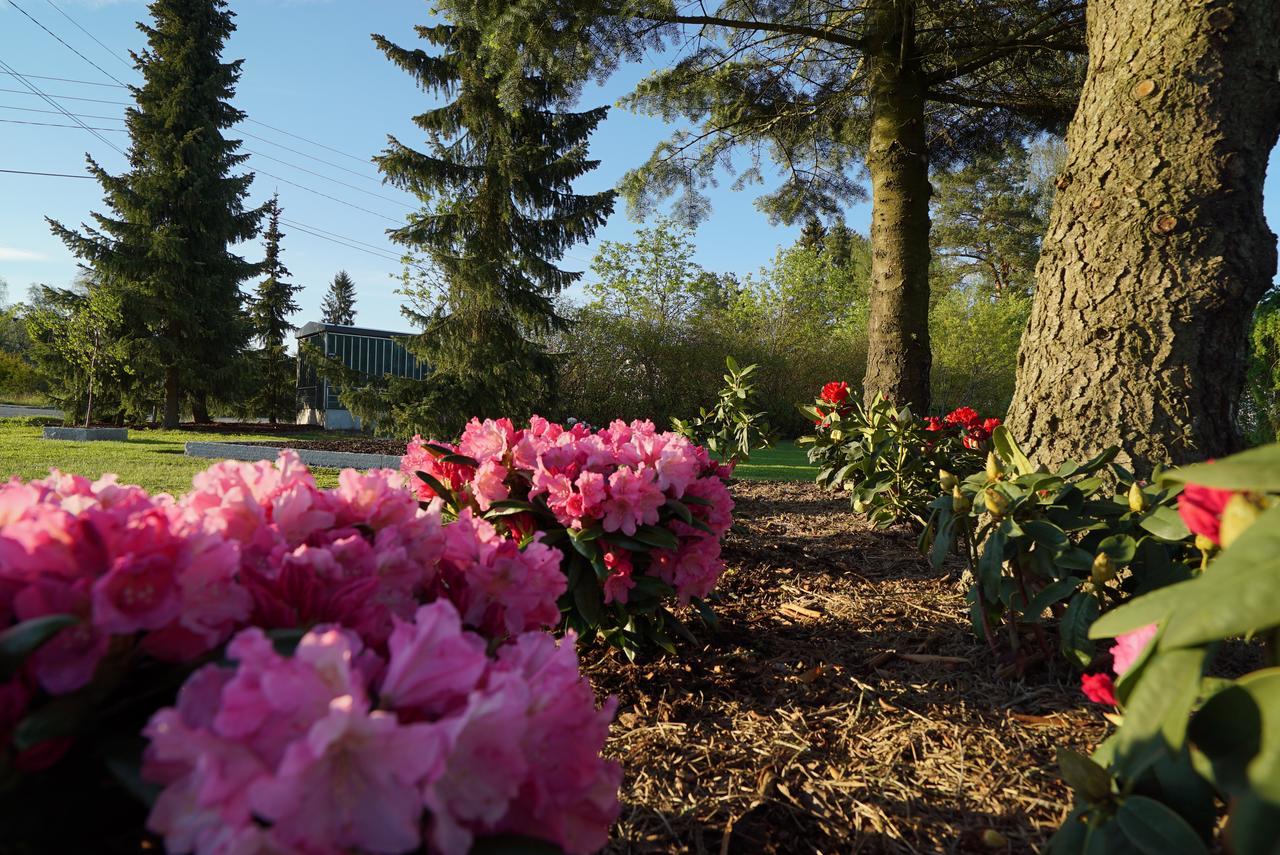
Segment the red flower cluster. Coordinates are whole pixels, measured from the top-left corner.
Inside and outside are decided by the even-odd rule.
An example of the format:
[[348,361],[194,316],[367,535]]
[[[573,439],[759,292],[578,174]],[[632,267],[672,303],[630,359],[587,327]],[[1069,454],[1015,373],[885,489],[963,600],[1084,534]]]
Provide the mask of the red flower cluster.
[[1178,498],[1178,513],[1194,535],[1201,535],[1221,546],[1220,531],[1222,514],[1228,502],[1234,494],[1232,491],[1201,486],[1194,484],[1187,484]]
[[973,408],[965,406],[956,409],[941,418],[929,416],[925,418],[926,430],[933,432],[943,431],[950,427],[961,431],[965,448],[979,450],[989,440],[994,429],[1002,424],[1002,420],[994,417],[984,419]]
[[[819,397],[819,401],[834,405],[837,412],[842,416],[849,414],[853,410],[848,403],[851,395],[849,385],[846,381],[830,381],[824,385]],[[821,418],[814,421],[814,425],[821,425],[830,411],[821,407],[815,407],[817,412]]]

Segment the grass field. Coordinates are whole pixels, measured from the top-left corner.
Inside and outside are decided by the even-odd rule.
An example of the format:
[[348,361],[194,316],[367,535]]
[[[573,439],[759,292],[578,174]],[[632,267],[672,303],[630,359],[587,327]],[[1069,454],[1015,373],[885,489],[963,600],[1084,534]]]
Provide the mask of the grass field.
[[[44,477],[52,466],[63,471],[95,478],[110,472],[118,474],[122,483],[137,484],[152,492],[183,493],[190,489],[192,476],[211,465],[215,461],[199,458],[189,458],[184,455],[184,442],[205,439],[219,441],[279,440],[279,436],[247,434],[227,434],[205,435],[191,431],[132,430],[128,442],[92,442],[82,443],[42,439],[42,428],[27,425],[20,420],[0,420],[0,480],[15,475],[24,479]],[[336,486],[337,470],[317,468],[314,472],[320,486]],[[317,434],[304,434],[308,438],[323,438]]]
[[[203,439],[228,441],[279,440],[279,436],[248,434],[203,434],[193,431],[132,431],[128,442],[99,442],[83,443],[43,440],[40,428],[18,420],[0,420],[0,480],[15,475],[23,479],[44,477],[51,468],[95,478],[111,471],[119,475],[121,482],[140,485],[152,492],[182,493],[189,489],[192,476],[212,464],[212,460],[185,457],[184,442]],[[817,470],[806,461],[804,451],[789,441],[776,447],[755,453],[750,463],[738,466],[735,476],[749,480],[809,481]],[[324,486],[336,485],[337,470],[316,469],[317,482]],[[323,439],[324,434],[298,434],[298,438]]]
[[753,452],[750,463],[740,464],[735,471],[735,476],[748,480],[801,481],[812,481],[818,469],[807,461],[806,451],[790,441],[783,441],[771,448]]

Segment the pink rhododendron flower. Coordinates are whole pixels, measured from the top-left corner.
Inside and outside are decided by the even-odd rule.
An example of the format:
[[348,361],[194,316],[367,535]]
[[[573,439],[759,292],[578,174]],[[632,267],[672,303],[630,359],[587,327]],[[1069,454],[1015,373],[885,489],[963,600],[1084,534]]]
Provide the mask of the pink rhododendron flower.
[[1129,671],[1158,632],[1158,624],[1152,623],[1135,630],[1117,636],[1111,649],[1113,660],[1113,670],[1117,678]]
[[462,632],[462,623],[457,611],[449,601],[438,601],[419,608],[412,624],[398,621],[389,641],[390,659],[380,693],[385,702],[397,709],[420,709],[434,716],[456,708],[479,682],[487,667],[484,641],[476,635]]
[[510,496],[510,489],[505,482],[508,472],[506,468],[492,459],[483,462],[478,469],[472,483],[474,496],[481,511],[487,511],[493,502],[505,500]]
[[636,586],[632,577],[633,567],[631,558],[625,550],[602,543],[604,550],[603,561],[610,573],[603,586],[605,604],[616,602],[626,604],[629,591]]
[[602,521],[603,529],[608,532],[620,531],[629,536],[634,535],[639,525],[658,523],[658,510],[664,503],[666,499],[656,482],[656,477],[652,470],[634,470],[628,467],[623,467],[609,476],[608,483],[610,497],[604,504],[605,515]]

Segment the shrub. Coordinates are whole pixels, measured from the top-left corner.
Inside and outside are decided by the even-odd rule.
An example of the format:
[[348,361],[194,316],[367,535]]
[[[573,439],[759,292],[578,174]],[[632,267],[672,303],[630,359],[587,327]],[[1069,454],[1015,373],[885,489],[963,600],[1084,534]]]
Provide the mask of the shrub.
[[850,491],[853,511],[866,514],[877,528],[908,521],[923,527],[937,490],[938,471],[963,471],[977,464],[999,419],[982,419],[972,408],[959,408],[943,418],[928,417],[921,421],[906,407],[898,408],[880,395],[866,408],[851,401],[847,382],[827,383],[815,404],[799,408],[815,425],[815,434],[799,439],[801,445],[809,445],[808,459],[821,467],[816,482],[825,489]]
[[[293,453],[284,451],[276,464],[219,464],[196,476],[192,492],[177,500],[118,483],[55,473],[46,480],[0,486],[0,753],[1,814],[11,839],[36,851],[98,851],[102,836],[132,819],[125,793],[152,800],[148,827],[173,851],[215,852],[260,850],[405,852],[418,849],[424,816],[430,816],[429,851],[465,852],[474,835],[526,832],[582,853],[601,846],[616,812],[617,767],[598,758],[613,705],[597,712],[569,642],[559,647],[538,629],[557,620],[556,598],[565,590],[558,551],[534,541],[521,548],[478,521],[442,522],[438,507],[422,508],[394,471],[342,472],[337,489],[321,491]],[[81,827],[48,822],[68,799],[96,816]],[[142,766],[140,732],[150,740]]]
[[[1091,697],[1124,710],[1119,729],[1098,748],[1091,759],[1060,751],[1061,770],[1075,792],[1076,806],[1052,842],[1051,851],[1059,853],[1133,850],[1203,853],[1220,848],[1239,853],[1272,852],[1280,835],[1280,674],[1276,642],[1280,613],[1280,446],[1273,445],[1165,474],[1171,490],[1185,484],[1178,511],[1200,541],[1216,551],[1201,574],[1137,598],[1102,616],[1090,629],[1092,639],[1113,638],[1114,679],[1105,673],[1088,677]],[[1268,637],[1268,666],[1232,679],[1204,676],[1217,648],[1227,639]],[[1228,818],[1224,830],[1218,821],[1218,804],[1226,804]],[[1220,829],[1224,838],[1215,844],[1212,837]]]
[[562,545],[565,593],[559,601],[566,626],[590,638],[598,634],[631,656],[647,642],[675,652],[668,628],[688,638],[690,633],[668,608],[672,600],[694,604],[708,623],[714,620],[704,601],[721,574],[720,541],[730,527],[733,503],[724,482],[732,469],[713,460],[703,448],[674,433],[659,433],[651,422],[616,423],[594,432],[581,423],[569,430],[535,416],[527,428],[516,429],[509,420],[472,420],[457,444],[426,442],[415,436],[402,462],[402,471],[414,478],[419,497],[426,503],[439,498],[459,522],[496,528],[506,537],[529,548],[538,543]]
[[1112,499],[1101,496],[1108,479],[1101,474],[1116,454],[1114,447],[1085,464],[1067,463],[1053,473],[1032,465],[1003,427],[996,427],[986,469],[961,480],[943,475],[941,486],[952,491],[937,498],[920,543],[937,567],[956,544],[965,549],[974,583],[969,594],[973,626],[994,647],[997,643],[997,625],[1006,624],[1016,653],[1029,629],[1044,655],[1050,655],[1043,613],[1050,612],[1058,623],[1060,651],[1079,668],[1088,667],[1096,653],[1087,633],[1089,625],[1104,610],[1128,598],[1191,576],[1189,532],[1171,508],[1178,490],[1144,485],[1120,466],[1110,466],[1110,477],[1118,485]]
[[718,458],[734,464],[749,461],[751,450],[770,447],[774,440],[764,412],[751,412],[755,407],[755,384],[750,376],[759,367],[753,364],[740,369],[731,355],[724,360],[728,371],[724,376],[725,386],[720,390],[714,410],[700,409],[699,415],[688,420],[672,419],[673,430],[691,441],[706,448]]

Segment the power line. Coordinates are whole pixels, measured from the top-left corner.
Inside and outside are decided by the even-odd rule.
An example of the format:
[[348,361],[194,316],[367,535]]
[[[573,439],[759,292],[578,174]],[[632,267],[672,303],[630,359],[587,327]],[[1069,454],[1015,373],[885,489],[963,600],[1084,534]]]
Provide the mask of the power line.
[[[123,102],[74,96],[56,94],[49,96],[61,100],[71,100],[104,104],[129,107],[134,106],[132,102]],[[0,92],[25,95],[32,95],[35,94],[27,90],[0,88]],[[9,72],[0,72],[6,74]]]
[[105,138],[95,129],[90,128],[47,95],[23,75],[15,71],[2,60],[0,60],[0,71],[4,71],[14,76],[22,82],[29,90],[38,95],[73,121],[82,128],[89,131],[94,137],[123,156],[125,156],[125,152]]
[[19,174],[25,175],[68,178],[79,179],[91,179],[93,176],[64,173],[58,173],[34,171],[7,169],[0,168],[0,173]]
[[252,155],[274,161],[306,173],[329,181],[390,203],[400,205],[411,210],[417,210],[417,207],[356,186],[277,158],[272,157],[244,147],[242,150]]
[[370,181],[381,183],[381,179],[342,166],[306,153],[269,139],[243,130],[238,130],[237,134],[257,140],[331,167]]
[[0,72],[12,76],[43,80],[47,80],[112,88],[129,88],[126,84],[116,83],[115,84],[58,77],[27,74],[21,74],[9,68],[9,70]]
[[288,219],[282,216],[281,223],[293,227],[305,229],[322,233],[324,235],[362,245],[374,250],[387,253],[392,255],[396,254],[393,250],[374,244],[352,238],[326,230],[320,227]]
[[115,58],[127,67],[134,71],[134,67],[115,51],[106,45],[90,32],[83,27],[72,17],[65,11],[51,0],[45,1],[74,25]]
[[[0,109],[39,113],[46,114],[62,115],[59,111],[51,110],[44,110],[37,108],[20,107],[5,105],[0,105]],[[121,117],[115,116],[102,116],[90,114],[72,114],[79,118],[87,118],[120,121],[125,121]]]
[[250,122],[277,132],[309,143],[360,162],[367,165],[370,159],[356,156],[324,144],[273,126],[251,118],[246,118],[246,121]]
[[122,87],[127,85],[65,41],[26,11],[13,0],[8,0],[9,4],[19,11],[33,23],[75,54]]
[[83,124],[73,124],[42,122],[11,119],[0,119],[2,123],[36,126],[81,129],[93,131],[106,131],[125,132],[125,129],[115,128],[104,128],[88,126]]
[[395,223],[400,223],[397,219],[346,201],[298,183],[259,169],[254,169],[258,173],[322,197],[386,220]]

